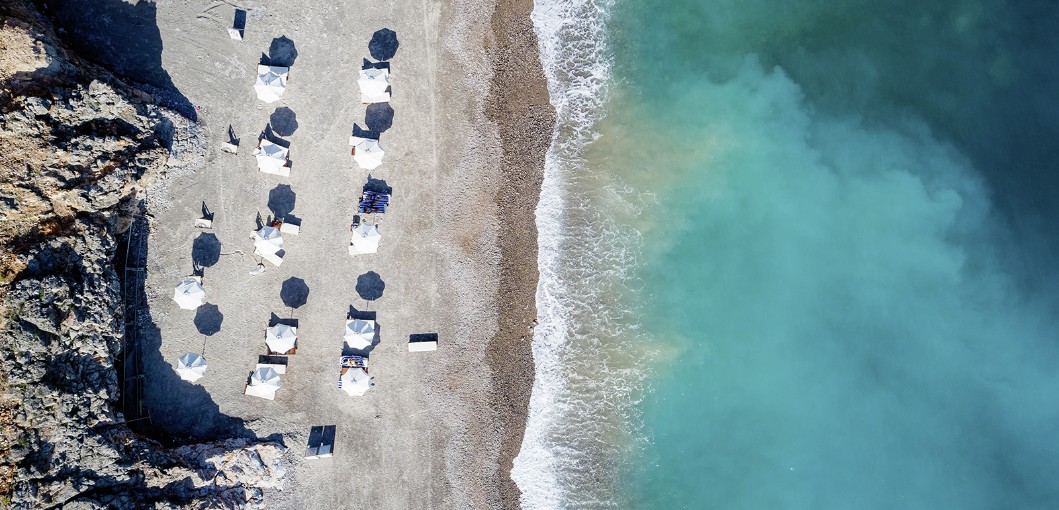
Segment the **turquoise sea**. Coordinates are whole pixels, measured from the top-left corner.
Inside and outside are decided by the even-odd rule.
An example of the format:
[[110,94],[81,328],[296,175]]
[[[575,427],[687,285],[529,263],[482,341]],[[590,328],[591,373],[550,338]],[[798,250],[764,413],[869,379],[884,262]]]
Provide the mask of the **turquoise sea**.
[[1059,509],[1059,224],[1059,4],[1048,1],[999,1],[537,0],[534,19],[558,119],[536,223],[541,233],[539,323],[533,343],[538,368],[526,438],[513,472],[526,508],[763,509]]

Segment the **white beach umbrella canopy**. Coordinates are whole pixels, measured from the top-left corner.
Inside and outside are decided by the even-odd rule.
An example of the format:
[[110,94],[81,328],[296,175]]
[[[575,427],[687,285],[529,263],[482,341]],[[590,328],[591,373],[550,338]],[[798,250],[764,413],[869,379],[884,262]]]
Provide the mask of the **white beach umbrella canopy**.
[[259,170],[274,173],[281,172],[287,162],[289,149],[269,141],[270,140],[262,139],[259,146],[254,152]]
[[271,226],[266,226],[256,232],[254,238],[254,244],[255,248],[265,253],[274,254],[283,248],[283,243],[282,234],[279,229]]
[[272,367],[262,367],[257,369],[252,373],[250,383],[247,388],[246,394],[271,400],[274,399],[276,391],[281,388],[280,376]]
[[361,69],[358,82],[362,95],[370,97],[377,97],[385,94],[390,85],[388,78],[388,70],[384,69],[369,68],[371,69]]
[[285,353],[296,347],[297,331],[295,327],[290,326],[283,324],[276,324],[278,325],[267,328],[265,341],[271,351],[278,353]]
[[364,349],[370,346],[374,340],[375,332],[375,321],[355,319],[346,321],[346,328],[344,338],[345,343],[350,347],[354,349]]
[[173,299],[181,309],[193,310],[204,304],[205,290],[199,281],[193,278],[186,278],[177,285],[174,291]]
[[361,368],[349,368],[340,378],[342,391],[352,396],[362,396],[372,387],[371,378],[365,370]]
[[371,170],[376,168],[382,164],[384,155],[384,151],[378,141],[373,139],[364,139],[355,146],[354,160],[362,169]]
[[257,79],[254,86],[258,99],[270,104],[280,99],[285,89],[289,68],[273,66],[259,65]]
[[179,358],[178,359],[176,371],[181,379],[191,382],[194,382],[203,377],[207,364],[204,358],[198,354],[189,352]]
[[350,255],[361,254],[368,254],[377,253],[381,240],[381,236],[376,225],[362,224],[354,229],[350,243]]

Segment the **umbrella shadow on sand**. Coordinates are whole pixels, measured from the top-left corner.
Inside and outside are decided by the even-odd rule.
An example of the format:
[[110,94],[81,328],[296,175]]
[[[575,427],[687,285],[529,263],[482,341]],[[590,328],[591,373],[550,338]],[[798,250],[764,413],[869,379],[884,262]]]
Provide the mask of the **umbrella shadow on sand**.
[[399,44],[396,32],[387,28],[383,28],[374,33],[368,45],[369,52],[373,59],[381,61],[389,60],[393,58],[398,50]]
[[286,36],[282,36],[272,40],[270,45],[268,55],[262,54],[261,61],[261,65],[266,65],[282,67],[293,67],[298,55],[294,42]]
[[368,271],[358,277],[355,289],[360,297],[368,301],[373,301],[382,297],[385,287],[385,283],[379,274],[373,271]]
[[372,132],[380,134],[391,128],[393,123],[394,111],[389,103],[373,103],[366,106],[365,123],[368,129]]
[[194,239],[192,247],[192,258],[194,273],[202,277],[202,269],[213,266],[219,261],[221,250],[221,243],[214,233],[202,233]]
[[211,303],[207,303],[197,307],[194,323],[198,332],[205,336],[211,336],[220,332],[224,317],[217,306]]
[[209,303],[205,303],[197,308],[193,322],[198,332],[204,336],[203,346],[200,354],[205,357],[206,356],[207,342],[208,337],[212,336],[220,332],[224,317],[216,305]]
[[294,210],[297,194],[292,190],[290,185],[284,184],[279,184],[269,192],[268,207],[275,219],[281,221]]
[[285,306],[293,310],[305,305],[310,291],[306,283],[303,279],[296,277],[291,277],[283,282],[280,293],[281,300]]
[[379,193],[391,194],[393,189],[384,179],[373,178],[369,173],[366,183],[363,188],[364,191]]
[[296,113],[288,107],[279,107],[270,115],[269,124],[275,134],[284,137],[293,135],[299,126]]

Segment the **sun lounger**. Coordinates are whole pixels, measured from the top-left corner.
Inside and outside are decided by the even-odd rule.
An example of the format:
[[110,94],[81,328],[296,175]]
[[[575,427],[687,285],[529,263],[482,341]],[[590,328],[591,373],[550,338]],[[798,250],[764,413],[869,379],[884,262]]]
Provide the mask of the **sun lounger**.
[[291,171],[289,163],[279,167],[259,167],[259,170],[263,173],[285,177],[289,177]]
[[275,400],[275,391],[263,391],[256,388],[261,388],[261,386],[254,387],[248,384],[244,386],[244,395],[254,396],[265,399],[270,400]]
[[289,234],[293,234],[297,235],[300,231],[300,226],[290,223],[282,223],[279,228],[282,233]]
[[258,363],[255,368],[259,368],[270,367],[274,369],[278,374],[284,375],[286,372],[287,364],[276,364],[262,363]]
[[254,153],[259,171],[269,174],[289,177],[290,171],[289,150],[285,147],[273,143],[263,137],[258,140],[258,146]]
[[[286,352],[281,353],[272,351],[266,344],[266,349],[267,355],[272,356],[287,356],[296,355],[297,347],[295,347]],[[276,371],[279,372],[279,370]]]
[[352,356],[342,356],[340,360],[340,371],[339,375],[338,388],[341,389],[342,385],[341,376],[345,374],[350,368],[361,368],[367,371],[367,367],[366,364],[367,358],[360,356],[350,355]]
[[261,257],[265,260],[269,262],[278,267],[282,264],[282,258],[275,254],[271,254],[263,252],[255,248],[255,254]]
[[438,342],[438,333],[421,333],[409,335],[408,352],[425,352],[437,350]]
[[194,227],[199,228],[212,229],[212,220],[205,218],[199,218],[195,220]]
[[385,92],[381,94],[374,96],[370,96],[363,94],[361,95],[363,104],[383,103],[391,101],[391,96],[390,92]]
[[332,456],[332,452],[333,444],[321,444],[318,449],[318,455],[317,453],[318,458],[328,458]]
[[304,457],[306,459],[328,458],[332,457],[336,433],[336,426],[332,425],[328,426],[315,426],[311,428],[306,451]]
[[416,342],[409,342],[408,347],[408,352],[422,352],[433,351],[437,350],[437,341],[420,341]]
[[384,214],[390,202],[390,194],[371,191],[364,191],[358,206],[358,211],[362,214]]

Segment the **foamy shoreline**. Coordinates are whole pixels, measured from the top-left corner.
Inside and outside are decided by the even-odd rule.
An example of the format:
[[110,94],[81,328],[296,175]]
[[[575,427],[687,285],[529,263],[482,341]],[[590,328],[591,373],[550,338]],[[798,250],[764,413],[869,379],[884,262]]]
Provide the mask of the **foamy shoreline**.
[[543,177],[545,156],[551,144],[556,118],[549,96],[531,15],[534,5],[533,0],[499,0],[492,18],[493,42],[488,47],[495,65],[488,111],[489,117],[498,124],[502,152],[500,183],[496,198],[499,208],[499,232],[500,268],[497,305],[499,329],[487,349],[487,361],[493,373],[493,391],[490,404],[501,421],[498,481],[500,502],[503,508],[519,508],[521,494],[510,474],[514,459],[522,447],[535,373],[535,367],[531,343],[537,318],[536,297],[538,281],[538,241],[535,219]]

